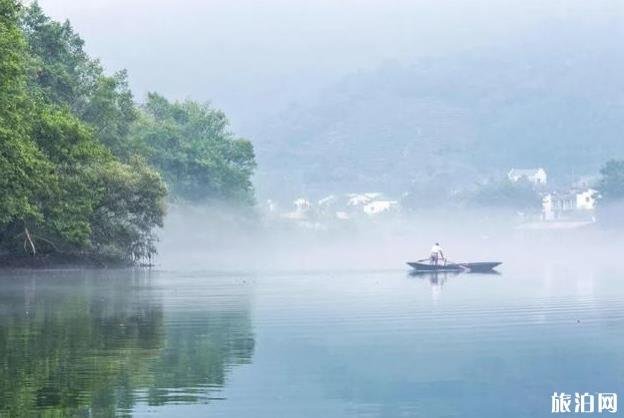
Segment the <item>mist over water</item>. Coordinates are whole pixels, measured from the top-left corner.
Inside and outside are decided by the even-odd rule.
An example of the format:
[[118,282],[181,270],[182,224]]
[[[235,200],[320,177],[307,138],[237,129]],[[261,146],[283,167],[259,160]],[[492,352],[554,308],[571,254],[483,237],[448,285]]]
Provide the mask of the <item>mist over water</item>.
[[176,206],[170,210],[165,227],[161,233],[160,254],[156,259],[157,267],[169,270],[254,271],[266,272],[285,271],[301,271],[391,269],[407,269],[405,262],[427,258],[433,243],[440,242],[449,260],[457,262],[486,261],[503,261],[502,271],[506,268],[539,268],[558,265],[572,265],[576,268],[592,268],[597,264],[614,263],[624,243],[624,235],[619,228],[607,227],[601,224],[592,224],[579,229],[541,230],[521,229],[516,213],[499,210],[468,210],[432,209],[403,213],[395,216],[353,220],[302,227],[294,223],[257,213],[241,218],[224,208]]

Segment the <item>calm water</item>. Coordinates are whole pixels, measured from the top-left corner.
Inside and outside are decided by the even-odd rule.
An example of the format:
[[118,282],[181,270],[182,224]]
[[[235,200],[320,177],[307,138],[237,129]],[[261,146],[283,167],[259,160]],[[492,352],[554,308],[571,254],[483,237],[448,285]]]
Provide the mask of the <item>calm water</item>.
[[511,265],[500,275],[465,275],[442,277],[409,277],[404,270],[389,271],[258,274],[217,274],[206,272],[84,271],[3,273],[0,279],[0,410],[3,416],[88,416],[251,417],[550,417],[552,392],[616,392],[624,397],[624,275],[619,270],[606,268],[577,271],[558,266],[525,271]]

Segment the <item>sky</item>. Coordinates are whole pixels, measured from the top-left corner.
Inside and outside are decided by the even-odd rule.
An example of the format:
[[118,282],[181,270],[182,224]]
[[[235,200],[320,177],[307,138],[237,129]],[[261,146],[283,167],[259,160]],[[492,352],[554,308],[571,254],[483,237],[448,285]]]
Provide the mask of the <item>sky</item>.
[[127,68],[136,97],[140,101],[148,91],[158,91],[171,98],[209,101],[222,108],[236,121],[262,109],[277,107],[310,94],[348,74],[375,68],[387,61],[410,62],[424,56],[443,56],[486,46],[500,44],[558,20],[589,20],[606,16],[620,20],[624,14],[624,2],[609,0],[359,0],[326,0],[308,1],[286,0],[39,0],[47,14],[59,20],[69,19],[84,39],[89,53],[100,58],[107,71]]

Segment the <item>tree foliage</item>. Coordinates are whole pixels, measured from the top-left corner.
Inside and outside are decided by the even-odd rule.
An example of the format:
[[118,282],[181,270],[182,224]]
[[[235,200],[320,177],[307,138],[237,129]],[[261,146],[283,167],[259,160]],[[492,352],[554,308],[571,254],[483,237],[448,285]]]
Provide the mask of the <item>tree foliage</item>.
[[84,49],[84,42],[68,22],[60,23],[49,18],[36,2],[25,8],[15,0],[0,0],[0,159],[0,251],[16,254],[46,252],[89,254],[120,260],[137,260],[151,257],[155,252],[155,228],[163,226],[164,201],[167,194],[166,181],[177,196],[194,200],[206,198],[225,199],[248,203],[254,199],[250,178],[255,166],[252,146],[249,142],[235,137],[228,131],[228,121],[222,112],[193,102],[171,103],[157,94],[151,94],[142,110],[135,104],[125,70],[108,76],[98,61],[88,56]]
[[0,110],[0,182],[0,189],[3,193],[0,197],[0,239],[5,240],[11,231],[6,230],[10,225],[32,219],[42,219],[42,208],[38,200],[45,192],[52,175],[52,166],[30,138],[30,130],[33,107],[26,86],[26,74],[25,43],[18,26],[18,5],[12,0],[0,0]]
[[155,226],[163,227],[165,187],[159,174],[138,157],[131,160],[130,164],[123,164],[117,161],[111,161],[103,165],[97,166],[91,173],[94,180],[93,187],[94,193],[98,198],[98,204],[94,209],[90,218],[93,229],[93,238],[99,252],[114,257],[123,257],[129,254],[136,259],[148,258],[155,253],[156,235],[152,232]]
[[600,191],[602,198],[606,201],[615,201],[624,199],[624,160],[609,160],[602,168],[600,172],[602,177],[599,186]]
[[127,157],[126,143],[131,124],[136,120],[137,110],[127,80],[127,74],[124,70],[108,77],[99,62],[89,57],[84,50],[84,42],[74,30],[68,21],[61,24],[46,16],[38,4],[34,3],[23,12],[21,21],[30,56],[30,89],[34,94],[50,103],[54,103],[66,107],[82,121],[92,126],[97,139],[109,148],[116,155]]
[[143,108],[143,114],[133,129],[132,140],[134,148],[142,154],[161,172],[174,194],[184,199],[196,201],[211,199],[220,199],[248,203],[253,200],[253,188],[250,178],[255,167],[253,147],[249,141],[235,137],[228,129],[228,121],[224,113],[193,101],[171,102],[152,92]]
[[[107,78],[99,79],[92,63],[81,50],[82,43],[68,24],[59,25],[44,16],[36,3],[23,11],[14,0],[1,0],[0,25],[0,105],[3,110],[0,115],[0,245],[3,250],[18,254],[50,251],[100,253],[103,247],[114,247],[116,259],[131,259],[150,256],[154,251],[152,228],[162,224],[165,189],[157,173],[140,163],[126,164],[119,162],[108,147],[97,123],[89,123],[85,109],[105,108],[96,98],[107,95],[96,88],[89,94],[86,87],[110,84]],[[110,198],[109,189],[126,192],[114,201]],[[107,210],[116,216],[107,221],[100,215]],[[100,119],[105,117],[106,111],[95,111]],[[20,18],[28,23],[23,30],[20,26]],[[103,229],[113,231],[108,235],[102,234]]]

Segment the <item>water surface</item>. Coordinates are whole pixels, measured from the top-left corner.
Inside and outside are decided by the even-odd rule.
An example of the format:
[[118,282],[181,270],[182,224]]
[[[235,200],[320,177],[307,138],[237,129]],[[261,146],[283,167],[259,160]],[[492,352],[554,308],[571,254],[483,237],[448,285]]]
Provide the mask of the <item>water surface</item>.
[[621,271],[602,267],[579,271],[556,265],[529,270],[510,266],[501,275],[409,276],[405,270],[262,273],[233,273],[117,270],[105,271],[4,272],[0,279],[0,411],[7,416],[150,416],[179,417],[528,417],[551,416],[552,392],[616,392],[624,396],[624,288]]

